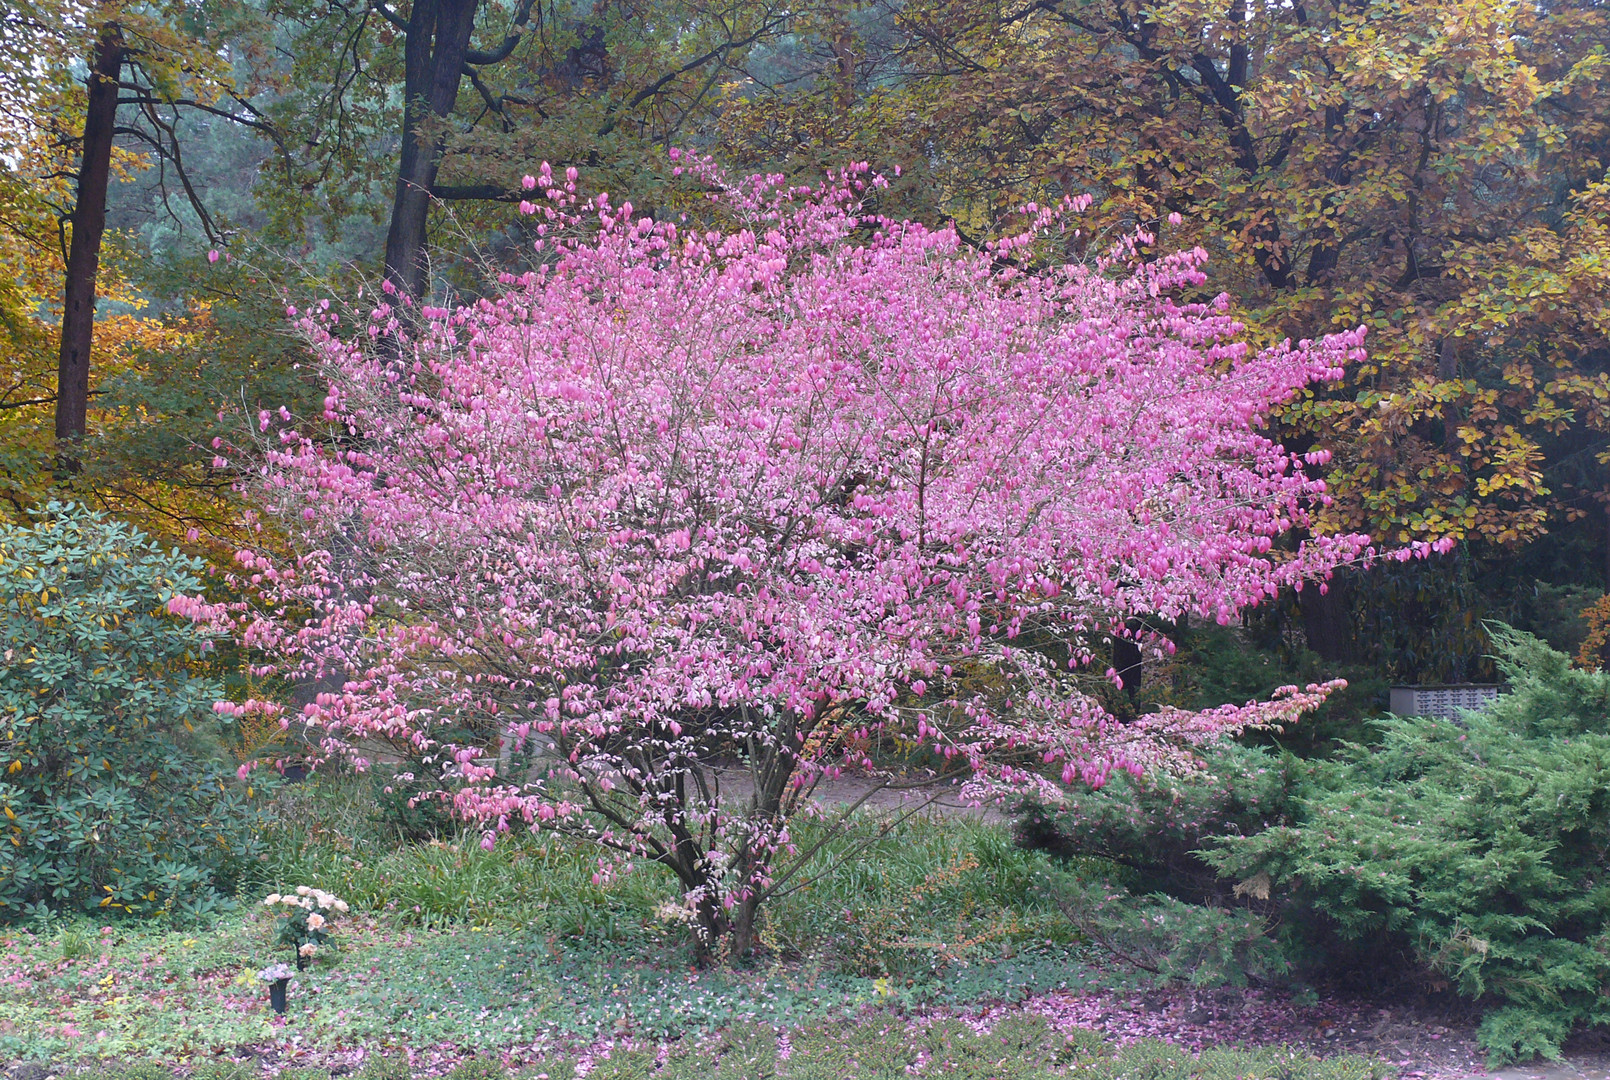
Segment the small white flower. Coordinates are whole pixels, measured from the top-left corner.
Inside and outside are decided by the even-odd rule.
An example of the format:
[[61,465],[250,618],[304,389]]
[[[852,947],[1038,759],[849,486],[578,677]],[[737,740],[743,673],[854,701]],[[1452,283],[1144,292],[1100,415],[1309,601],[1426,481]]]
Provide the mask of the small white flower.
[[298,886],[295,890],[296,895],[302,897],[308,897],[312,892],[311,887],[305,886]]
[[281,894],[277,893],[270,893],[263,901],[264,906],[271,906],[280,902],[281,898]]
[[334,906],[338,912],[345,913],[349,911],[349,905],[344,900],[336,899]]
[[316,912],[307,916],[307,926],[309,930],[318,930],[322,928],[326,925],[326,921],[324,917]]
[[298,954],[303,957],[311,957],[316,953],[317,949],[316,945],[310,942],[302,945],[298,950]]

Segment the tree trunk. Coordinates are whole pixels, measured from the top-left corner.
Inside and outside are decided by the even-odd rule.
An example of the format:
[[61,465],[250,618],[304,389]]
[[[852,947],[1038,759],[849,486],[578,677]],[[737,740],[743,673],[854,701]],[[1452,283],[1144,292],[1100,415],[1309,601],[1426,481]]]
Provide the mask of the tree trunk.
[[731,955],[734,962],[752,956],[754,950],[759,902],[751,899],[743,901],[736,905],[733,911],[730,931],[732,939]]
[[1116,636],[1112,640],[1112,667],[1122,683],[1122,688],[1132,706],[1138,701],[1144,670],[1144,657],[1140,646],[1131,638]]
[[1328,584],[1328,590],[1322,595],[1317,583],[1310,583],[1301,594],[1300,608],[1308,647],[1323,659],[1336,663],[1349,663],[1355,658],[1349,597],[1350,587],[1339,572]]
[[70,445],[81,441],[86,429],[90,365],[100,250],[104,233],[119,79],[126,52],[119,25],[110,22],[103,28],[95,47],[87,82],[88,96],[74,208],[70,217],[71,237],[66,267],[55,411],[55,433],[61,459],[69,468],[76,469],[76,457]]
[[[1456,341],[1451,335],[1443,338],[1440,347],[1437,374],[1439,382],[1450,382],[1456,379],[1459,373],[1459,360]],[[1456,449],[1459,441],[1458,433],[1459,419],[1452,402],[1443,405],[1444,447],[1449,451]]]
[[[428,286],[426,228],[431,196],[445,147],[443,124],[453,110],[469,47],[478,0],[414,0],[405,45],[405,98],[401,153],[385,253],[385,276],[407,297],[417,302],[424,297]],[[419,129],[427,122],[433,126],[428,134]]]
[[1610,502],[1607,502],[1604,508],[1606,531],[1606,544],[1604,552],[1605,563],[1604,567],[1605,577],[1605,591],[1610,594]]

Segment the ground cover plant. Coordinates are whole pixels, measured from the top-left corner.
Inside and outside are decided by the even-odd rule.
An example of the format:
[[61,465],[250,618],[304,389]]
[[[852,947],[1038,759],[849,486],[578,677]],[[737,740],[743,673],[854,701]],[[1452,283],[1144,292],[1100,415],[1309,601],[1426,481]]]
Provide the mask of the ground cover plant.
[[1030,951],[990,965],[989,975],[894,989],[885,981],[808,965],[742,970],[658,962],[635,948],[469,924],[433,931],[354,926],[340,959],[317,964],[292,982],[288,1020],[274,1018],[257,973],[264,927],[244,920],[209,938],[115,932],[73,962],[62,961],[59,939],[11,940],[6,960],[8,987],[0,1004],[0,1058],[41,1060],[139,1056],[175,1062],[235,1052],[241,1046],[279,1047],[289,1042],[328,1054],[358,1048],[452,1048],[455,1053],[542,1053],[557,1047],[583,1048],[628,1035],[646,1041],[701,1037],[740,1022],[757,1021],[784,1028],[830,1017],[841,1021],[876,1006],[945,1007],[1095,984],[1096,976],[1071,960],[1071,950]]
[[[1351,1055],[1325,1059],[1289,1050],[1211,1049],[1195,1055],[1151,1039],[1120,1045],[1089,1028],[1061,1029],[1034,1015],[984,1021],[935,1016],[912,1019],[875,1010],[841,1022],[811,1024],[782,1032],[767,1024],[739,1022],[711,1037],[666,1046],[623,1040],[579,1054],[545,1054],[512,1068],[496,1055],[470,1057],[449,1065],[414,1067],[404,1055],[367,1055],[355,1069],[342,1065],[339,1072],[363,1080],[404,1080],[429,1075],[454,1080],[566,1080],[583,1075],[599,1080],[853,1080],[897,1080],[911,1076],[947,1077],[956,1080],[1048,1080],[1053,1077],[1078,1077],[1087,1080],[1385,1080],[1393,1071],[1381,1062]],[[171,1066],[154,1062],[81,1068],[69,1074],[84,1080],[179,1080]],[[186,1080],[256,1080],[257,1063],[212,1059],[189,1071]],[[331,1069],[294,1065],[277,1073],[289,1080],[330,1080]]]
[[[885,1045],[856,1052],[867,1067],[930,1052],[929,1025],[1048,1022],[1055,1033],[1042,1049],[1057,1056],[1076,1029],[1095,1028],[1114,1041],[1109,1053],[1140,1038],[1168,1035],[1195,1052],[1228,1041],[1311,1036],[1324,1012],[1303,1018],[1284,1005],[1246,1001],[1182,1030],[1178,1019],[1145,1003],[1148,982],[1089,948],[1039,886],[1048,856],[1018,848],[1003,825],[956,819],[904,824],[882,836],[876,821],[861,821],[827,847],[857,845],[856,828],[876,839],[860,876],[825,877],[808,897],[783,900],[762,919],[768,957],[748,964],[700,966],[681,929],[661,914],[679,884],[664,870],[593,883],[588,852],[561,837],[516,838],[487,852],[471,836],[378,852],[371,789],[359,778],[329,779],[278,791],[275,808],[287,816],[268,831],[268,855],[244,896],[272,882],[305,878],[351,897],[339,931],[294,978],[286,1017],[273,1016],[256,973],[263,961],[282,955],[280,905],[246,905],[205,929],[174,931],[150,922],[49,922],[15,926],[0,943],[0,1060],[53,1061],[53,1068],[96,1068],[96,1062],[150,1059],[169,1071],[233,1058],[357,1067],[383,1052],[438,1073],[473,1055],[530,1066],[594,1057],[619,1044],[618,1065],[697,1057],[752,1024],[809,1045],[812,1025],[882,1033]],[[397,902],[408,898],[438,905],[414,912]]]
[[[148,924],[43,923],[6,939],[0,983],[0,1059],[141,1056],[177,1062],[249,1045],[295,1044],[339,1053],[357,1047],[460,1047],[460,1051],[593,1044],[627,1031],[640,1040],[702,1037],[738,1022],[758,1020],[785,1027],[875,1007],[953,1007],[1103,983],[1103,977],[1055,908],[1039,901],[1032,879],[1046,858],[1017,849],[1001,827],[972,822],[907,823],[875,839],[869,874],[827,879],[774,908],[762,933],[775,950],[766,962],[739,968],[699,966],[681,925],[662,913],[678,894],[675,878],[661,870],[594,882],[591,856],[563,837],[527,837],[484,851],[472,835],[391,850],[380,848],[368,783],[353,778],[287,786],[278,794],[265,855],[244,895],[290,879],[321,882],[350,908],[293,989],[289,1029],[270,1015],[256,972],[264,961],[283,955],[281,905],[249,905],[206,930],[171,931]],[[854,846],[854,831],[828,845]],[[1134,984],[1120,972],[1109,985]],[[857,825],[875,836],[875,821]]]

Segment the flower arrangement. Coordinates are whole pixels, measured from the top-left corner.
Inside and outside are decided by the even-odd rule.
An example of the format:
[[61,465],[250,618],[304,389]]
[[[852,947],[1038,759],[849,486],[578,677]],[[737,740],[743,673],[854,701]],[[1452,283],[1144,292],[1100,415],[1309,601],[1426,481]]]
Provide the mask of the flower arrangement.
[[256,976],[258,980],[271,984],[275,982],[292,978],[294,974],[293,968],[288,964],[282,962],[273,964],[259,971]]
[[331,921],[337,913],[346,913],[350,907],[345,901],[328,892],[303,885],[287,893],[271,893],[262,902],[266,908],[283,907],[289,909],[279,922],[275,941],[295,950],[297,970],[305,970],[331,936],[333,929]]

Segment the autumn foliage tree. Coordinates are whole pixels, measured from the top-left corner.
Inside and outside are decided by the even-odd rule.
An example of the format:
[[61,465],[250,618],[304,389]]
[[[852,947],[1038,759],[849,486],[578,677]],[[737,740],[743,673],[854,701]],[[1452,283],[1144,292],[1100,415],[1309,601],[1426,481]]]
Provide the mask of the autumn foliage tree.
[[1277,336],[1298,328],[1370,326],[1372,358],[1303,409],[1307,429],[1334,444],[1335,526],[1432,537],[1446,533],[1507,543],[1537,535],[1547,517],[1541,441],[1555,422],[1590,424],[1601,410],[1571,377],[1598,374],[1605,348],[1602,193],[1608,147],[1603,86],[1610,23],[1599,4],[1553,3],[1528,7],[1440,0],[1252,4],[1229,8],[1185,0],[1147,7],[1121,1],[1013,5],[939,0],[910,8],[904,19],[932,73],[912,80],[926,91],[912,107],[951,152],[957,213],[998,211],[1046,191],[1095,194],[1099,223],[1150,222],[1179,211],[1224,261],[1218,277]]
[[165,351],[187,347],[206,324],[205,301],[191,305],[187,316],[154,317],[149,294],[128,270],[135,254],[129,241],[108,224],[116,187],[147,169],[169,215],[191,214],[204,241],[223,234],[185,155],[198,116],[251,126],[252,64],[239,63],[257,26],[251,14],[229,0],[201,5],[23,0],[0,11],[0,265],[8,282],[0,297],[0,337],[6,344],[0,367],[0,498],[17,517],[50,487],[73,486],[80,497],[160,519],[184,516],[165,505],[168,493],[125,470],[116,479],[128,498],[102,498],[105,475],[119,472],[121,462],[91,479],[83,471],[107,464],[96,438],[138,424],[138,409],[97,409],[107,383]]
[[[1460,537],[1474,557],[1505,558],[1547,532],[1579,519],[1602,540],[1610,405],[1610,249],[1606,245],[1606,65],[1610,20],[1602,4],[1570,0],[1521,7],[1484,0],[1346,0],[1238,5],[1120,0],[920,0],[864,6],[846,84],[829,72],[782,103],[757,89],[740,94],[723,122],[736,150],[757,163],[871,145],[899,152],[928,179],[903,197],[916,214],[948,214],[968,236],[988,236],[1020,202],[1088,193],[1096,200],[1084,223],[1090,241],[1179,213],[1212,257],[1211,284],[1230,293],[1256,341],[1368,325],[1370,359],[1281,410],[1288,445],[1330,447],[1331,503],[1319,527],[1399,538]],[[1312,644],[1333,661],[1357,657],[1335,589],[1326,602],[1303,604]],[[1414,665],[1429,674],[1444,657],[1421,657]]]
[[[727,185],[701,164],[694,170],[735,224],[725,232],[685,228],[576,191],[575,173],[528,178],[544,267],[499,278],[495,296],[399,319],[406,296],[346,319],[326,303],[302,320],[331,384],[321,418],[262,412],[255,492],[300,548],[294,560],[241,550],[236,582],[257,598],[241,605],[175,600],[175,610],[231,630],[262,654],[259,673],[325,680],[330,688],[302,711],[329,751],[360,758],[378,741],[395,738],[452,763],[455,808],[495,836],[515,828],[560,831],[674,872],[701,942],[751,949],[762,902],[795,884],[803,859],[789,828],[819,780],[847,768],[889,777],[878,748],[902,747],[904,784],[915,775],[1019,788],[1051,775],[1098,784],[1115,769],[1169,768],[1188,759],[1181,749],[1224,731],[1289,720],[1323,698],[1326,686],[1198,715],[1168,709],[1119,726],[1080,687],[1093,639],[1138,616],[1221,618],[1369,553],[1365,536],[1322,537],[1287,551],[1275,542],[1323,507],[1326,487],[1259,431],[1270,409],[1362,358],[1360,332],[1251,352],[1220,300],[1184,301],[1203,281],[1200,249],[1132,265],[1133,241],[1112,261],[1022,269],[1027,254],[1070,238],[1077,204],[1029,213],[1014,238],[972,251],[954,233],[868,215],[860,200],[882,181],[857,167],[816,188],[787,186],[775,175]],[[476,716],[535,751],[531,771],[499,771],[490,746],[448,744],[438,736]]]

